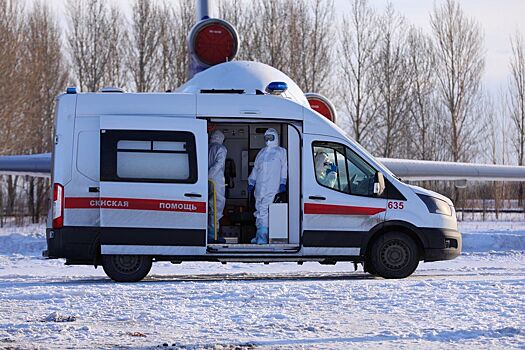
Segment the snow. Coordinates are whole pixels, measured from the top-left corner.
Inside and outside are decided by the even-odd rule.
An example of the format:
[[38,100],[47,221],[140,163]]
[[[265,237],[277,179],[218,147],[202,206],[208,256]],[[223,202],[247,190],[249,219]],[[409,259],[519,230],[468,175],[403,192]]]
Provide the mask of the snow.
[[382,280],[353,269],[353,264],[341,263],[331,267],[308,262],[301,266],[292,263],[254,264],[184,263],[180,265],[157,263],[146,280],[133,284],[119,284],[111,282],[100,269],[84,266],[64,266],[61,260],[44,260],[40,255],[45,246],[44,227],[39,225],[0,229],[0,349],[9,348],[116,348],[237,349],[355,349],[370,348],[393,349],[499,349],[524,349],[525,343],[525,222],[489,222],[462,222],[459,229],[464,233],[464,254],[452,261],[421,264],[414,275],[404,280]]
[[477,252],[506,251],[512,250],[519,251],[525,251],[525,222],[508,221],[470,222],[460,222],[460,230],[463,236],[463,252]]

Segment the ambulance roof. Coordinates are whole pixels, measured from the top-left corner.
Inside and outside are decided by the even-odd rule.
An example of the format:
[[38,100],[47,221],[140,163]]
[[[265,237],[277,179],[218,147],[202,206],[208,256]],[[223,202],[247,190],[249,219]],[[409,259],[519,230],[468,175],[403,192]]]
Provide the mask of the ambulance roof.
[[[302,90],[288,76],[276,69],[258,62],[236,61],[220,64],[198,74],[175,92],[151,93],[130,93],[108,92],[84,93],[64,95],[60,98],[68,96],[76,97],[76,116],[96,115],[131,116],[143,115],[148,116],[174,116],[191,118],[200,117],[242,119],[275,119],[304,121],[304,132],[338,136],[345,133],[335,125],[317,113],[311,110]],[[271,81],[284,81],[289,87],[283,95],[261,94]]]
[[233,61],[217,65],[197,74],[190,80],[178,88],[176,92],[189,93],[199,93],[204,90],[239,90],[252,95],[258,91],[265,92],[266,87],[272,82],[285,82],[288,87],[282,96],[308,108],[309,104],[302,90],[292,79],[282,72],[268,65],[259,62],[247,61]]

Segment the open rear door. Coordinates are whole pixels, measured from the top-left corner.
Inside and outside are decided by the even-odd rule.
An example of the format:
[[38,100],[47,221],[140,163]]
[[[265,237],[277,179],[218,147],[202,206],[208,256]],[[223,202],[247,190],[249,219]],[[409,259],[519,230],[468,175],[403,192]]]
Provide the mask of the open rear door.
[[192,118],[102,116],[100,120],[100,197],[99,202],[100,212],[101,248],[102,254],[182,255],[197,255],[204,254],[206,250],[207,210],[207,143],[206,122]]

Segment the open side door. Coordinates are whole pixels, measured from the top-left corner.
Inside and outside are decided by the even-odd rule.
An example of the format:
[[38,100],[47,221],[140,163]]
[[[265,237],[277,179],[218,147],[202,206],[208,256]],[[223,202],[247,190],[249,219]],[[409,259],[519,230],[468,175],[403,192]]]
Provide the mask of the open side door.
[[122,116],[102,116],[100,120],[100,193],[99,205],[100,211],[101,253],[106,254],[181,255],[200,255],[206,253],[207,205],[208,192],[207,181],[207,137],[205,121],[189,118],[161,117],[125,117],[125,127]]

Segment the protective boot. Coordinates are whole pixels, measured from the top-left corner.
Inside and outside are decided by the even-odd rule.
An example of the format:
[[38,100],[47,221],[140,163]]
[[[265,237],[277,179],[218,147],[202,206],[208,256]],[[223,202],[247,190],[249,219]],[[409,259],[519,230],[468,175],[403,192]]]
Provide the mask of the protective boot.
[[269,231],[268,227],[266,227],[260,226],[262,227],[258,227],[256,233],[256,237],[251,240],[252,245],[253,244],[260,244],[258,245],[268,244],[269,238]]
[[269,228],[267,227],[261,227],[261,231],[260,240],[257,241],[257,244],[269,244]]

